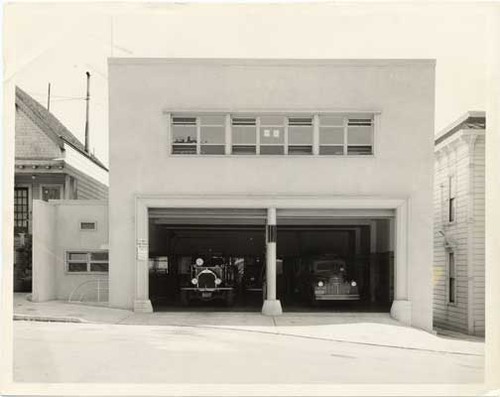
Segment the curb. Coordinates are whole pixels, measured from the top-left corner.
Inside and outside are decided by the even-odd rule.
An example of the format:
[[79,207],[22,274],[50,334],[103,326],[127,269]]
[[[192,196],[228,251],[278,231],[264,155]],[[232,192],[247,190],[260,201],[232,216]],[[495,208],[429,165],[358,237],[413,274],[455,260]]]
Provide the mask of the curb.
[[84,320],[76,317],[68,317],[46,316],[35,315],[19,314],[13,314],[13,321],[28,321],[49,322],[72,323],[88,323]]

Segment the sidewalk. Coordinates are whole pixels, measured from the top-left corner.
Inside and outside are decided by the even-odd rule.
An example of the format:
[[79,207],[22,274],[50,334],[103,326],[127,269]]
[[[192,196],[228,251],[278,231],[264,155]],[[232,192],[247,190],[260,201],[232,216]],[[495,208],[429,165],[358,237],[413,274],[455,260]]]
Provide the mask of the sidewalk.
[[482,356],[484,352],[484,341],[478,338],[459,339],[455,337],[437,335],[411,327],[403,326],[385,313],[285,313],[281,316],[271,317],[264,316],[257,312],[173,312],[135,313],[131,311],[105,307],[71,304],[64,301],[53,301],[36,303],[26,300],[26,294],[14,294],[14,318],[20,320],[88,322],[99,324],[118,324],[132,326],[161,326],[232,330],[241,332],[280,335],[290,337],[332,341],[363,346],[381,346],[393,348],[436,352],[450,354]]

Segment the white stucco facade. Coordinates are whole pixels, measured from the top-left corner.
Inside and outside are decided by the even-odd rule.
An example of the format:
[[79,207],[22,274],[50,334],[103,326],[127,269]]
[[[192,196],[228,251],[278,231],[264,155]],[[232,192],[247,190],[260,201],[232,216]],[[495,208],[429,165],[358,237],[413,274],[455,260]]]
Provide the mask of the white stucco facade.
[[[147,282],[145,262],[138,254],[139,245],[147,245],[147,209],[155,207],[178,208],[282,208],[369,209],[386,208],[394,210],[396,230],[395,300],[392,311],[393,315],[408,324],[427,329],[432,328],[432,201],[434,94],[434,61],[428,60],[251,60],[109,59],[110,192],[109,197],[110,303],[112,307],[148,309]],[[172,114],[319,114],[336,112],[369,113],[374,115],[373,155],[363,156],[278,155],[274,156],[214,155],[197,155],[187,156],[171,154],[170,118]]]
[[[108,206],[106,201],[92,200],[51,200],[47,202],[40,200],[33,200],[34,221],[33,230],[33,288],[32,301],[39,302],[56,299],[65,300],[73,299],[80,301],[88,300],[93,301],[106,301],[108,273],[104,271],[91,271],[90,263],[84,271],[70,271],[68,263],[69,253],[87,254],[94,252],[108,252]],[[94,223],[96,229],[90,230],[81,230],[80,222]],[[100,280],[99,289],[102,285],[103,294],[96,300],[97,280]]]

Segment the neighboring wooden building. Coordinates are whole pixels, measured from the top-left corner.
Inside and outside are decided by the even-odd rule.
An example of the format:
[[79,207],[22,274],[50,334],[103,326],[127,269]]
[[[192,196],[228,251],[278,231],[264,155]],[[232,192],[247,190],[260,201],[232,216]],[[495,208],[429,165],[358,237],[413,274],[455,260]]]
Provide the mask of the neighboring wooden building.
[[[54,115],[20,88],[16,87],[15,108],[16,112],[15,127],[15,172],[14,205],[14,237],[16,252],[28,240],[32,231],[32,204],[33,200],[41,199],[46,201],[52,199],[72,200],[77,199],[108,199],[108,170],[106,166],[86,150],[86,146],[79,141]],[[15,271],[15,290],[21,288],[19,278],[29,279],[28,269],[24,265],[22,270]],[[21,255],[16,255],[16,265],[20,261]]]
[[468,112],[440,133],[435,140],[434,223],[435,232],[434,249],[434,326],[477,335],[484,335],[485,329],[485,144],[485,112]]

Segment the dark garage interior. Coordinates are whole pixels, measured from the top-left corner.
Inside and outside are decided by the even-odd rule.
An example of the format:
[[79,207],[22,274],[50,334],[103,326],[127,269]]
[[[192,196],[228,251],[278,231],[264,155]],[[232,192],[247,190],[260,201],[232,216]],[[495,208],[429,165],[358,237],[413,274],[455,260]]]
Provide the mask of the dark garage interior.
[[[244,311],[260,311],[265,293],[266,236],[265,219],[261,210],[229,210],[225,212],[205,210],[175,210],[158,209],[149,211],[149,295],[155,311],[186,310],[219,311],[223,310]],[[383,216],[378,218],[298,217],[287,217],[278,218],[277,237],[277,298],[281,300],[284,311],[371,311],[389,312],[393,297],[393,258],[390,227],[391,217]],[[323,300],[317,301],[311,298],[311,279],[316,262],[325,259],[334,260],[340,264],[346,282],[356,285],[357,294],[354,299]],[[193,295],[191,281],[196,269],[206,266],[219,272],[221,294],[205,299]],[[205,262],[199,268],[196,262]]]

